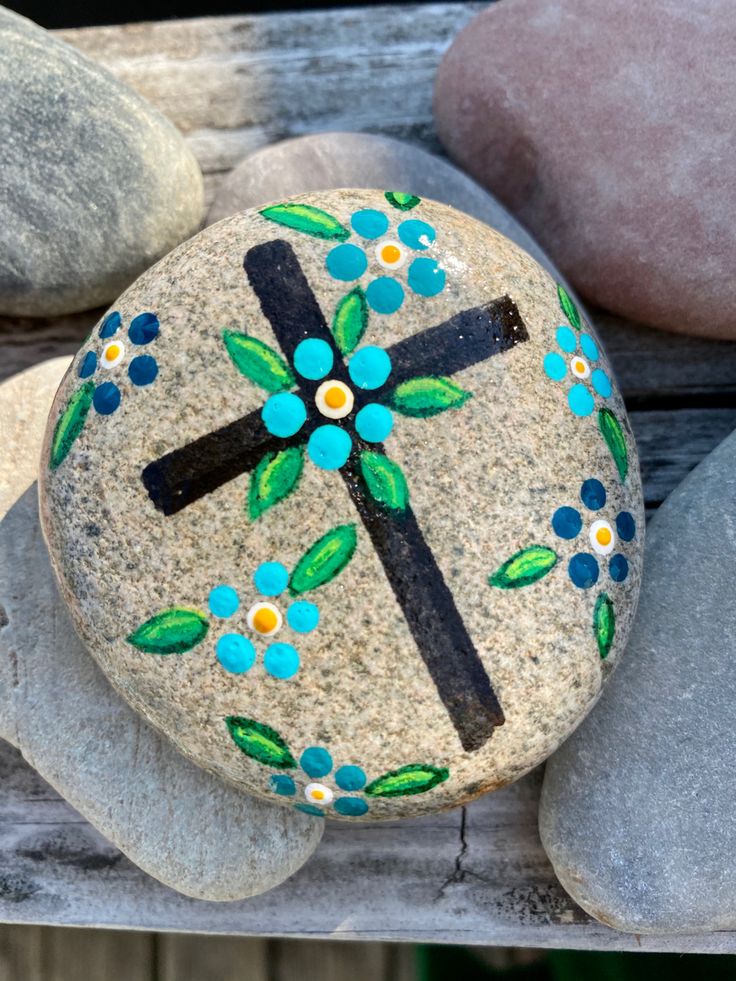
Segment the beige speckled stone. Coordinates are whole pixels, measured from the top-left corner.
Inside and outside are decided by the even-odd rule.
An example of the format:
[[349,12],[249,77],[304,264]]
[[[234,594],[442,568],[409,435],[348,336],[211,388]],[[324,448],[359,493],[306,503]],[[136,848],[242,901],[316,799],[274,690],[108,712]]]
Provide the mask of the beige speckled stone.
[[[82,637],[119,691],[195,762],[269,799],[312,808],[332,816],[398,817],[449,807],[517,778],[546,757],[586,714],[623,647],[638,593],[643,515],[636,453],[619,393],[581,395],[591,414],[575,415],[567,401],[573,382],[590,394],[593,375],[574,382],[572,363],[583,377],[591,370],[579,347],[594,355],[592,333],[569,304],[563,313],[555,282],[535,261],[503,237],[463,214],[428,200],[395,208],[381,191],[340,191],[306,195],[298,203],[321,210],[320,237],[249,211],[222,222],[185,244],[141,277],[118,301],[123,361],[81,382],[78,372],[89,351],[100,353],[104,343],[95,329],[60,388],[49,422],[41,479],[42,521],[60,583]],[[330,421],[320,411],[319,381],[298,381],[307,421],[291,440],[266,432],[268,390],[292,384],[275,354],[320,335],[336,360],[326,378],[341,381],[357,405],[343,421]],[[357,284],[330,275],[339,238],[368,255],[351,307],[359,312],[366,294],[367,328],[356,350],[378,345],[390,351],[392,373],[383,388],[365,391],[353,361],[349,375],[328,331],[341,301]],[[261,636],[249,625],[263,600],[251,577],[263,563],[282,563],[292,590],[267,599],[284,619],[278,636]],[[58,429],[70,399],[90,398],[95,383],[116,381],[122,396],[118,410],[103,416],[91,408],[75,440],[62,441]],[[155,314],[161,330],[144,348],[160,368],[150,386],[131,385],[126,369],[137,352],[125,331],[142,312]],[[356,435],[355,409],[372,398],[393,408],[393,431],[373,449]],[[353,451],[341,471],[325,469],[312,460],[325,423],[350,436]],[[254,645],[254,663],[243,673],[231,673],[218,661],[222,635],[235,633]],[[513,590],[496,574],[511,556],[532,546],[550,563],[527,585],[517,562]],[[612,580],[606,554],[595,555],[589,536],[599,527],[629,563],[625,582]],[[404,302],[393,314],[376,312],[373,281],[383,276],[403,284]],[[307,599],[319,606],[319,624],[311,633],[297,634],[283,616],[293,603]],[[390,227],[373,242],[351,229],[352,215],[363,208],[380,211]],[[556,382],[544,372],[560,326],[579,348],[558,361],[566,375]],[[575,540],[557,537],[550,518],[561,505],[577,509],[583,524]],[[587,553],[600,578],[590,589],[572,584],[567,565],[576,553]],[[275,642],[298,650],[299,670],[288,679],[271,675]],[[221,584],[236,590],[240,608],[228,618],[208,610],[210,591]],[[334,549],[305,571],[303,555],[336,528],[346,528]],[[606,506],[590,511],[581,504],[581,484],[592,479],[606,486]],[[593,632],[594,610],[615,611],[615,635],[610,645]],[[419,257],[438,263],[423,282],[446,285],[430,297],[416,292]],[[600,430],[601,418],[621,427],[618,466]],[[634,540],[618,541],[616,517],[625,510],[636,520]],[[240,340],[241,373],[226,349],[224,331],[247,332]],[[381,268],[378,256],[387,239],[398,243],[398,268]],[[180,632],[155,631],[149,621],[174,608]],[[362,768],[368,785],[346,791],[343,766]],[[270,375],[255,373],[257,343],[269,346]],[[412,248],[401,243],[420,220],[429,224]],[[271,492],[271,507],[253,506],[255,486]],[[303,456],[303,469],[288,495],[287,463],[293,477]],[[596,370],[611,373],[602,354]]]

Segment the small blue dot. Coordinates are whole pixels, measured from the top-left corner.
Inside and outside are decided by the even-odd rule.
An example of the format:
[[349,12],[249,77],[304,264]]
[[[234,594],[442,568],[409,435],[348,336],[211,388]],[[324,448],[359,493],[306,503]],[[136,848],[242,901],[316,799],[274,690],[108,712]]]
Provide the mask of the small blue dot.
[[156,359],[149,355],[138,355],[131,360],[128,369],[128,374],[132,383],[137,386],[144,386],[150,384],[156,379],[158,372],[158,365]]
[[86,378],[92,375],[95,371],[97,367],[97,357],[96,353],[92,351],[88,351],[81,362],[78,371],[79,378]]
[[352,765],[347,765],[339,767],[335,774],[335,780],[338,787],[345,791],[356,791],[360,790],[365,786],[367,779],[365,772],[360,767]]
[[391,359],[384,349],[373,346],[367,346],[358,350],[350,360],[348,367],[350,377],[354,384],[364,390],[371,390],[379,388],[385,383],[391,372]]
[[121,316],[119,312],[115,311],[107,315],[100,326],[99,333],[100,338],[106,339],[114,335],[121,325]]
[[271,396],[265,403],[261,411],[262,419],[267,430],[274,435],[283,438],[289,437],[297,433],[306,420],[307,410],[303,400],[293,393],[284,392]]
[[297,601],[290,606],[287,611],[287,621],[289,625],[295,632],[302,633],[306,633],[310,632],[316,628],[319,622],[319,612],[318,607],[314,603],[307,601]]
[[582,384],[579,383],[572,386],[568,393],[568,400],[569,406],[573,413],[578,416],[583,417],[589,416],[593,411],[594,407],[594,401],[593,397],[587,388]]
[[423,221],[416,219],[410,219],[400,223],[398,227],[398,234],[401,241],[410,248],[420,250],[425,250],[429,245],[435,241],[436,236],[435,229],[429,224]]
[[636,532],[636,526],[634,517],[628,511],[621,511],[616,518],[616,526],[618,535],[621,540],[628,542],[634,539]]
[[359,247],[349,243],[344,243],[332,249],[328,254],[326,260],[326,266],[333,278],[343,281],[350,281],[358,279],[367,269],[368,262],[365,252]]
[[159,332],[159,321],[155,314],[148,312],[137,315],[132,321],[128,331],[128,336],[132,343],[136,345],[146,345],[155,339]]
[[294,796],[296,793],[296,786],[294,780],[289,776],[281,774],[271,775],[270,782],[271,789],[279,796]]
[[580,495],[583,504],[590,510],[598,510],[605,505],[607,498],[605,487],[600,481],[594,478],[589,478],[582,483]]
[[219,638],[216,645],[216,653],[218,661],[224,669],[234,674],[242,674],[246,672],[253,666],[256,656],[255,648],[249,639],[239,634],[229,633]]
[[602,369],[595,369],[591,375],[591,382],[596,392],[603,398],[608,398],[612,393],[612,386],[609,378],[606,372]]
[[208,601],[209,608],[212,614],[220,618],[227,618],[233,615],[239,609],[239,598],[235,589],[228,585],[223,584],[216,587],[211,590]]
[[289,576],[288,570],[283,564],[275,562],[267,562],[260,565],[256,570],[253,577],[256,588],[262,595],[269,596],[278,596],[285,590],[288,584]]
[[364,815],[369,809],[368,803],[361,798],[351,797],[340,797],[334,800],[333,809],[342,816],[356,817]]
[[300,342],[296,348],[294,355],[294,366],[297,372],[307,379],[316,380],[324,378],[332,368],[334,360],[333,351],[327,342],[319,338],[310,338]]
[[562,356],[555,352],[550,352],[545,356],[543,364],[544,370],[548,377],[555,381],[559,381],[563,379],[567,372],[567,366],[565,361]]
[[557,509],[552,516],[552,525],[553,529],[558,536],[564,539],[573,539],[580,533],[582,526],[582,519],[580,513],[574,508],[568,506],[564,506]]
[[384,441],[392,431],[393,425],[393,413],[384,406],[376,403],[368,403],[358,413],[355,420],[356,431],[361,438],[370,443],[379,443]]
[[420,257],[413,260],[409,267],[407,280],[409,286],[416,294],[426,297],[432,297],[437,295],[445,288],[446,276],[436,260],[426,257]]
[[292,645],[285,643],[276,643],[269,646],[266,650],[263,661],[265,670],[273,677],[284,680],[293,677],[299,669],[300,661],[298,652]]
[[355,232],[362,237],[369,239],[376,239],[385,233],[389,226],[389,221],[386,215],[379,211],[372,209],[364,209],[354,213],[351,218],[351,224]]
[[591,361],[596,361],[599,357],[599,350],[593,338],[588,333],[583,333],[580,337],[580,345],[585,356]]
[[624,582],[628,576],[629,566],[627,559],[622,554],[618,553],[611,557],[609,564],[609,573],[612,579],[616,582]]
[[93,397],[93,404],[96,411],[102,415],[109,415],[116,411],[121,401],[121,394],[119,388],[112,382],[107,381],[100,384],[95,390]]
[[599,568],[598,563],[594,556],[588,553],[578,553],[571,558],[568,567],[569,576],[573,582],[577,587],[585,589],[590,588],[598,581],[599,575]]
[[321,747],[309,747],[302,754],[299,762],[303,770],[312,778],[320,778],[325,776],[330,773],[333,767],[333,761],[329,752],[325,749]]
[[333,425],[325,425],[317,428],[309,437],[307,449],[309,457],[315,465],[325,470],[333,470],[338,469],[346,463],[352,449],[352,441],[350,435],[342,429]]
[[389,277],[378,277],[369,284],[366,290],[366,299],[368,304],[375,312],[388,315],[397,311],[402,305],[404,298],[404,290],[400,283]]
[[577,344],[577,340],[576,336],[570,328],[566,326],[561,326],[557,328],[556,339],[559,346],[567,353],[572,353],[576,350]]
[[325,814],[318,806],[304,803],[294,804],[295,809],[301,812],[324,819]]

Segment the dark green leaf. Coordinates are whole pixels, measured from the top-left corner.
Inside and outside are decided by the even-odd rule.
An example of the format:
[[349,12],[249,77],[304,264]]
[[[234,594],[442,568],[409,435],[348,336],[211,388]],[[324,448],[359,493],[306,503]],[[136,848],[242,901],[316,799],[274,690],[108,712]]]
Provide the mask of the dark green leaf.
[[350,231],[341,224],[335,217],[324,211],[310,205],[295,203],[286,203],[270,206],[260,211],[261,215],[272,221],[311,236],[326,240],[345,241],[350,235]]
[[80,434],[84,426],[92,401],[96,385],[90,379],[74,392],[69,399],[57,422],[51,443],[49,466],[52,470],[57,468],[67,456],[73,444]]
[[241,374],[270,393],[285,391],[295,385],[295,378],[289,367],[280,354],[265,343],[244,333],[226,329],[223,333],[224,342],[229,355],[235,366]]
[[449,778],[449,772],[447,768],[440,768],[426,764],[410,764],[389,772],[372,781],[365,789],[365,795],[373,797],[397,797],[414,795],[426,792]]
[[601,408],[598,412],[598,425],[603,438],[612,456],[622,482],[626,480],[629,468],[627,444],[623,428],[615,414],[607,408]]
[[251,520],[255,520],[271,507],[286,498],[297,486],[303,470],[304,454],[303,447],[290,447],[282,451],[269,453],[263,457],[253,472],[250,479],[248,497],[248,513]]
[[264,724],[248,718],[235,716],[229,716],[224,719],[233,740],[240,750],[247,756],[265,765],[281,769],[294,769],[297,765],[284,739],[272,728]]
[[298,595],[328,583],[340,573],[352,558],[357,545],[356,528],[354,524],[347,524],[333,528],[311,546],[298,562],[290,577],[289,590],[292,595]]
[[416,196],[402,192],[386,191],[385,196],[386,200],[394,207],[402,211],[407,211],[411,210],[419,204],[421,199]]
[[498,568],[489,578],[489,585],[503,589],[514,589],[530,585],[542,579],[556,564],[558,560],[557,554],[551,549],[544,546],[534,545],[518,551]]
[[192,609],[176,607],[158,613],[140,626],[126,638],[128,642],[139,649],[148,653],[163,655],[186,652],[199,644],[206,637],[209,627],[205,613]]
[[353,351],[361,339],[368,325],[369,310],[364,291],[360,286],[356,286],[340,300],[337,306],[332,325],[332,332],[336,343],[342,355],[348,355]]
[[557,284],[557,291],[560,305],[565,315],[573,327],[580,330],[581,326],[581,319],[576,305],[564,287],[560,284]]
[[601,593],[597,599],[594,610],[593,627],[601,659],[605,659],[609,653],[615,636],[615,612],[613,602],[606,593]]
[[373,451],[363,451],[360,455],[360,461],[361,471],[369,492],[376,502],[390,509],[402,511],[406,509],[409,499],[409,492],[405,477],[399,465],[394,462],[384,455]]
[[408,380],[398,385],[391,395],[391,403],[396,410],[404,415],[419,418],[427,418],[451,409],[460,408],[472,395],[449,379],[442,377],[427,376]]

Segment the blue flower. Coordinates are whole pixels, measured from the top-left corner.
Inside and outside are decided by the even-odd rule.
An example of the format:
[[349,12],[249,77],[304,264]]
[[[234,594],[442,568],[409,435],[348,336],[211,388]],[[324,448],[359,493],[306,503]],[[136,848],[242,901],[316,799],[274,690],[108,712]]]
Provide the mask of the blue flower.
[[[592,521],[586,531],[593,553],[579,552],[572,556],[568,565],[568,573],[573,583],[580,588],[589,589],[598,582],[600,575],[600,566],[606,559],[609,577],[615,582],[622,583],[628,578],[629,565],[625,555],[615,550],[618,542],[627,543],[633,540],[636,534],[635,519],[629,511],[620,511],[612,523],[601,516]],[[552,528],[560,539],[575,540],[583,532],[584,517],[578,509],[570,506],[562,506],[555,511],[551,520]],[[588,511],[598,513],[605,507],[607,499],[605,487],[598,479],[590,478],[583,482],[580,493],[581,502]]]
[[572,329],[566,326],[559,326],[556,333],[557,343],[563,354],[554,351],[546,354],[543,362],[544,370],[548,377],[554,381],[561,382],[567,378],[568,370],[573,382],[568,392],[568,403],[571,410],[575,415],[583,417],[591,415],[595,406],[594,393],[606,400],[612,395],[611,381],[606,371],[599,367],[591,368],[601,357],[597,344],[589,334],[581,333],[578,337]]
[[[297,778],[280,773],[270,776],[269,789],[281,797],[304,797],[303,801],[295,802],[296,809],[314,816],[323,817],[330,804],[340,816],[359,817],[367,813],[369,807],[363,796],[355,796],[365,787],[367,780],[366,774],[360,767],[353,765],[342,765],[333,773],[334,764],[330,753],[322,747],[310,747],[303,752],[299,761],[301,773]],[[334,787],[323,781],[329,776]]]
[[[116,337],[122,324],[120,312],[113,311],[104,318],[97,333],[103,344],[99,352],[89,349],[79,364],[78,374],[81,379],[90,378],[99,368],[102,372],[114,369],[126,361],[126,342]],[[157,338],[160,327],[158,319],[154,313],[146,312],[138,315],[132,320],[128,329],[128,341],[136,348],[146,346]],[[128,361],[128,377],[134,386],[143,387],[151,384],[158,376],[158,364],[155,358],[149,354],[137,354]],[[102,415],[109,415],[116,411],[121,401],[121,389],[112,381],[106,380],[96,386],[92,403],[96,411]]]
[[391,314],[400,309],[405,297],[404,284],[392,275],[407,265],[406,284],[410,290],[419,296],[432,297],[442,292],[446,284],[446,274],[439,262],[430,256],[413,254],[428,251],[436,238],[435,227],[415,217],[401,221],[396,230],[396,237],[386,235],[390,227],[389,216],[375,209],[363,209],[353,213],[351,220],[352,231],[364,241],[361,246],[347,241],[334,247],[326,256],[326,265],[331,277],[344,282],[353,282],[364,276],[374,260],[383,272],[368,283],[365,290],[366,301],[376,313]]
[[[333,350],[327,342],[318,338],[309,338],[300,342],[294,353],[293,363],[295,371],[310,382],[321,381],[315,392],[312,411],[332,421],[316,427],[310,434],[307,444],[308,455],[315,465],[326,470],[337,470],[346,463],[353,449],[353,429],[359,438],[370,443],[382,443],[393,429],[393,415],[390,409],[377,402],[364,402],[355,414],[356,390],[361,392],[379,389],[387,382],[392,368],[389,355],[381,347],[363,346],[353,354],[348,363],[348,374],[353,387],[340,380],[328,377],[334,365]],[[261,416],[266,429],[276,437],[289,438],[299,432],[307,421],[310,411],[303,397],[292,392],[279,392],[268,399],[262,409]]]
[[[289,572],[281,563],[268,562],[260,565],[253,575],[255,587],[264,598],[250,605],[245,618],[248,631],[257,638],[274,638],[284,628],[284,615],[280,606],[270,600],[280,597],[288,587]],[[216,644],[217,659],[224,669],[234,674],[243,674],[252,668],[256,660],[256,648],[251,638],[238,631],[221,635]],[[300,659],[298,651],[291,643],[280,641],[268,644],[263,655],[263,666],[267,673],[278,679],[290,679],[299,671]],[[286,625],[296,634],[305,634],[314,630],[320,621],[317,604],[301,599],[290,603],[285,610]],[[211,615],[224,620],[232,618],[240,608],[240,596],[231,585],[220,584],[210,592],[208,604]]]

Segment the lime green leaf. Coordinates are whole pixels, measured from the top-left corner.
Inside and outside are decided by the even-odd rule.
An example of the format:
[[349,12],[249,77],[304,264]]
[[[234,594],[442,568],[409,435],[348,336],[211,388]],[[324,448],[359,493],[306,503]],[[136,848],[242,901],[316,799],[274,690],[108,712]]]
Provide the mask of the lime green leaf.
[[450,409],[460,408],[472,395],[449,379],[442,377],[427,376],[408,380],[398,385],[391,395],[391,403],[396,410],[404,415],[419,418],[428,418]]
[[415,795],[426,792],[449,778],[449,770],[426,764],[410,764],[389,772],[372,781],[365,789],[365,795],[373,797],[395,797]]
[[360,455],[360,461],[361,471],[369,492],[376,502],[390,509],[402,511],[406,509],[409,499],[409,493],[406,480],[400,466],[381,453],[365,450]]
[[622,482],[626,480],[629,466],[626,440],[622,425],[614,413],[610,409],[602,408],[598,412],[598,423],[601,434],[612,456]]
[[557,291],[560,305],[565,315],[573,327],[580,330],[581,326],[581,319],[576,305],[564,287],[560,284],[557,284]]
[[416,196],[402,192],[386,191],[385,196],[386,200],[394,207],[402,211],[407,211],[411,210],[419,204],[421,199]]
[[606,593],[601,593],[597,599],[594,610],[593,621],[593,630],[596,638],[601,659],[605,659],[609,653],[615,636],[615,612],[613,602]]
[[341,224],[335,217],[324,211],[310,205],[295,203],[286,203],[270,206],[260,211],[261,215],[272,221],[311,236],[326,240],[345,241],[350,235],[350,231]]
[[246,334],[226,329],[223,333],[224,342],[229,355],[239,372],[251,381],[271,393],[281,392],[290,388],[295,384],[295,377],[281,355],[263,342]]
[[558,560],[557,554],[551,549],[545,546],[533,545],[517,552],[499,567],[489,578],[489,585],[503,589],[513,589],[531,585],[544,577],[556,564]]
[[208,621],[205,614],[198,610],[176,607],[158,613],[140,626],[126,638],[128,642],[144,652],[161,655],[186,652],[198,645],[206,637],[209,627]]
[[266,454],[261,460],[253,472],[250,480],[247,505],[249,517],[253,522],[272,506],[286,498],[297,486],[302,473],[304,460],[304,449],[300,446]]
[[361,286],[356,286],[340,300],[337,306],[332,325],[332,332],[336,343],[342,355],[348,355],[353,351],[361,339],[368,325],[369,312],[365,294]]
[[340,573],[352,558],[357,545],[356,527],[353,523],[334,527],[311,546],[298,562],[290,577],[289,590],[292,595],[298,595],[328,583]]
[[264,724],[248,718],[236,716],[229,716],[224,719],[232,739],[241,751],[247,756],[265,765],[281,769],[294,769],[297,765],[284,739],[272,728]]
[[50,458],[49,465],[52,470],[57,468],[67,456],[73,444],[80,434],[84,426],[92,401],[96,385],[90,380],[85,383],[72,394],[58,420],[56,425],[51,443]]

